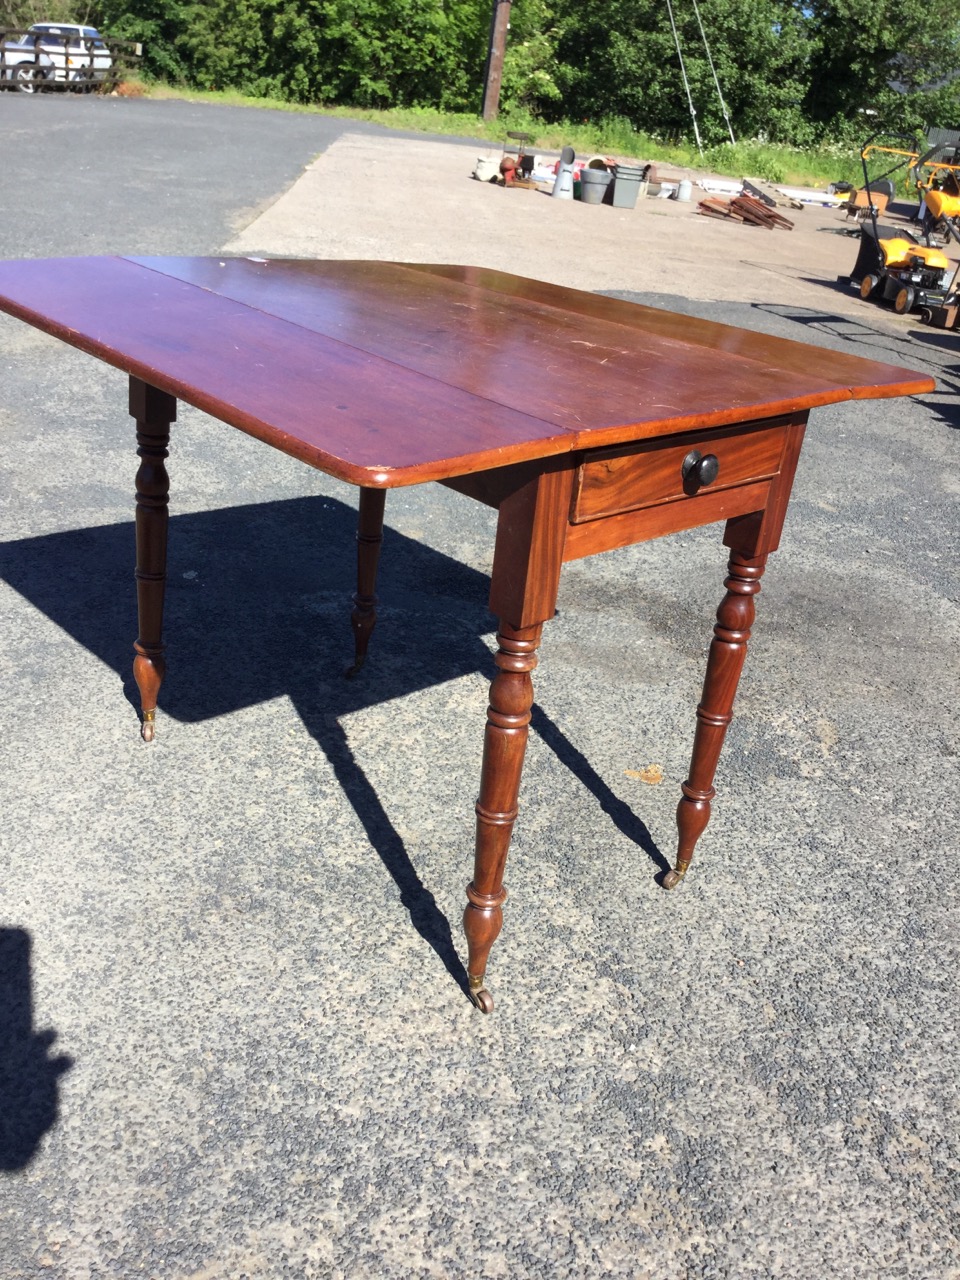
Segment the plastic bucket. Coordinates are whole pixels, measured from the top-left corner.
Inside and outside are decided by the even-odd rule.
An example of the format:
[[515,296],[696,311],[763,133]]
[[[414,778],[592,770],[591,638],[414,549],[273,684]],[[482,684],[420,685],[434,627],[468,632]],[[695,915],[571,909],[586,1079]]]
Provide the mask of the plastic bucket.
[[606,169],[583,168],[580,173],[581,193],[581,202],[596,205],[602,204],[608,186],[612,179],[612,174]]
[[614,207],[623,208],[635,208],[642,181],[643,170],[641,167],[620,165],[615,168],[612,203]]

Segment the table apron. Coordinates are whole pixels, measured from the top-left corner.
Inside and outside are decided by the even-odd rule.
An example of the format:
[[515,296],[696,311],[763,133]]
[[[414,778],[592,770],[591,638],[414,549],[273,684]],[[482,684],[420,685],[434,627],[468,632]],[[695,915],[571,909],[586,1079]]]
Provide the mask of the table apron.
[[761,481],[737,487],[710,492],[623,512],[577,524],[569,524],[566,534],[563,556],[565,562],[708,524],[763,511],[767,507],[771,490],[771,481]]

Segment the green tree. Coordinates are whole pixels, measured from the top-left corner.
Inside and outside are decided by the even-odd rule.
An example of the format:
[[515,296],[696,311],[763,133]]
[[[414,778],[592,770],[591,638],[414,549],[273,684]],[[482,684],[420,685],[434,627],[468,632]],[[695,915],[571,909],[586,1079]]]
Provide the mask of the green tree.
[[68,22],[96,26],[100,20],[100,10],[97,0],[82,0],[78,3],[73,0],[0,0],[0,28],[22,30],[37,22]]
[[500,102],[503,109],[517,107],[534,110],[546,104],[558,104],[563,96],[555,78],[555,52],[560,33],[553,8],[544,0],[514,0],[511,9],[511,22],[504,62]]
[[[699,12],[710,53],[709,57],[691,0],[674,0],[673,9],[685,68],[701,133],[706,142],[719,142],[729,137],[710,63],[711,58],[736,135],[782,137],[796,130],[805,89],[808,48],[807,30],[791,0],[699,0]],[[558,41],[556,79],[564,91],[559,113],[578,117],[624,116],[646,132],[671,136],[691,136],[692,130],[689,107],[667,6],[659,0],[562,0],[560,19],[562,33]]]
[[[0,11],[13,25],[51,17],[95,22],[106,34],[141,41],[147,73],[208,88],[229,88],[301,102],[345,103],[360,106],[417,105],[479,111],[492,0],[75,0],[0,0]],[[696,0],[714,65],[711,69],[693,0],[671,0],[701,136],[707,145],[729,137],[713,74],[714,68],[736,137],[803,143],[826,137],[861,139],[874,123],[907,132],[928,123],[955,126],[960,109],[960,88],[948,77],[960,63],[960,0]],[[692,137],[690,113],[665,0],[513,0],[501,103],[553,119],[624,118],[637,128],[664,137]]]
[[960,7],[955,0],[811,0],[805,11],[814,53],[804,105],[805,115],[822,129],[832,133],[849,132],[858,137],[864,132],[864,111],[871,108],[888,127],[909,129],[923,122],[936,101],[929,88],[955,72],[960,63]]
[[235,88],[255,95],[270,94],[296,102],[347,102],[362,106],[428,104],[462,108],[475,105],[482,65],[486,4],[478,0],[261,0],[102,0],[112,33],[144,42],[146,70],[208,88]]
[[178,82],[189,79],[190,67],[177,52],[177,43],[187,25],[187,14],[191,7],[180,0],[100,0],[101,21],[100,28],[104,33],[117,38],[139,41],[143,44],[143,69],[148,74]]

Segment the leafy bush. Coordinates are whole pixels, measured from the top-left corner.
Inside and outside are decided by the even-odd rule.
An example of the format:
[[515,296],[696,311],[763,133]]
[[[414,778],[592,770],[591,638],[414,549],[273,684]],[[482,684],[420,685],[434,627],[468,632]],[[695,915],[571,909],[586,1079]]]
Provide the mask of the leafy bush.
[[[960,63],[960,7],[955,0],[707,0],[673,8],[689,91],[689,101],[666,6],[659,0],[513,0],[502,86],[502,109],[551,123],[600,121],[606,136],[672,138],[682,147],[694,143],[691,100],[702,142],[710,154],[734,137],[808,148],[830,140],[854,146],[877,127],[909,132],[930,122],[948,127],[960,124],[960,82],[949,77]],[[145,73],[205,89],[230,89],[289,102],[476,111],[480,103],[494,0],[45,0],[43,16],[94,22],[109,34],[143,42]],[[12,23],[34,18],[38,0],[0,0],[0,12]],[[778,166],[758,155],[750,163],[756,174],[762,162],[772,174]]]

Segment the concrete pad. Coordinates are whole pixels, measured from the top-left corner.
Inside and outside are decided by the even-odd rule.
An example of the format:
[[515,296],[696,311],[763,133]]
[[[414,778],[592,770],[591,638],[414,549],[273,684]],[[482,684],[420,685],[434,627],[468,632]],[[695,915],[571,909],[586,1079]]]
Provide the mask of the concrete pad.
[[905,323],[888,311],[865,307],[855,290],[837,285],[837,277],[852,270],[859,244],[855,224],[841,211],[817,207],[778,210],[796,224],[791,232],[717,221],[697,213],[697,201],[708,194],[695,186],[692,203],[646,197],[632,210],[554,199],[542,192],[482,183],[470,178],[478,156],[488,152],[478,145],[345,134],[313,161],[293,187],[224,247],[230,253],[464,263],[506,270],[583,289],[637,291],[711,301],[800,305],[823,308],[901,332]]

